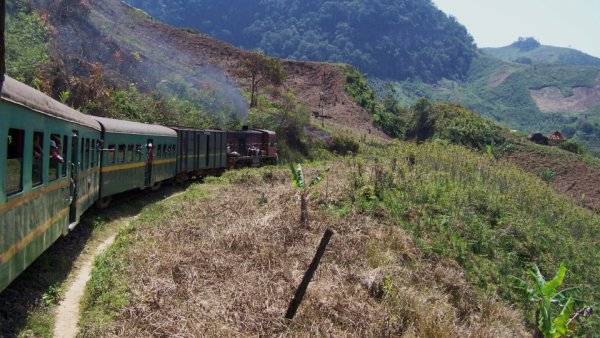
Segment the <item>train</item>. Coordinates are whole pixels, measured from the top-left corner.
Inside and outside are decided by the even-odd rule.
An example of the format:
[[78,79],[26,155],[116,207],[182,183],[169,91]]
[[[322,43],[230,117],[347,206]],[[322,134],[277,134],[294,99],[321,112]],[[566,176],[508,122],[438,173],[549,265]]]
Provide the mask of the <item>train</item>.
[[228,169],[277,163],[276,133],[268,130],[245,128],[239,131],[163,126],[85,115],[8,76],[3,77],[0,104],[0,293],[54,242],[74,229],[85,212],[94,206],[101,208],[106,207],[114,195],[137,189],[158,189],[163,182],[219,174]]

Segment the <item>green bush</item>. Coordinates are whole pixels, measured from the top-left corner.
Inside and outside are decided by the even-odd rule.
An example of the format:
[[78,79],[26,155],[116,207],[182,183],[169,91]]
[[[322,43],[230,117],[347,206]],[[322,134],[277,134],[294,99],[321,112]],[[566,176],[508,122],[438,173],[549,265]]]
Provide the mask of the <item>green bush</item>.
[[578,142],[574,140],[569,140],[567,141],[559,144],[559,148],[577,154],[583,154],[585,153],[585,149],[583,145]]

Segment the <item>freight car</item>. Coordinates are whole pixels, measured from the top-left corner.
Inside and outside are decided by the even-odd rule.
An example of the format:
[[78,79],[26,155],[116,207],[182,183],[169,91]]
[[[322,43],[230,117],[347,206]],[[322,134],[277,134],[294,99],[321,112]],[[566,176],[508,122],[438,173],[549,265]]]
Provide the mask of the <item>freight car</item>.
[[95,203],[99,207],[106,207],[113,195],[135,189],[157,188],[162,182],[178,177],[187,178],[193,176],[199,177],[219,173],[228,168],[250,165],[276,164],[275,132],[263,130],[246,130],[235,132],[216,130],[166,127],[84,115],[5,75],[0,98],[0,292],[25,269],[61,235],[65,235],[79,223],[82,214]]

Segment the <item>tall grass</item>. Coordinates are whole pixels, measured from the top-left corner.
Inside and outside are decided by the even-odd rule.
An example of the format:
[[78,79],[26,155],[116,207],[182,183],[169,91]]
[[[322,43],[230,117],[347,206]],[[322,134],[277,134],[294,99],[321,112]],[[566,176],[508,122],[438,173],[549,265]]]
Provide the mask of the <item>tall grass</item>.
[[[354,184],[349,196],[363,212],[388,219],[412,234],[422,250],[432,255],[453,259],[465,269],[468,280],[479,288],[483,293],[500,297],[527,310],[532,311],[516,293],[508,276],[523,277],[532,264],[538,264],[544,272],[555,271],[563,260],[570,269],[569,286],[582,286],[590,302],[600,302],[600,289],[597,284],[600,279],[600,253],[595,249],[599,240],[600,217],[592,212],[576,206],[573,201],[556,194],[538,178],[522,172],[506,162],[495,160],[458,147],[436,143],[428,143],[420,146],[404,143],[397,143],[383,151],[373,150],[370,156],[361,158],[348,167],[358,168],[351,174]],[[377,172],[385,172],[389,183],[377,184]],[[599,333],[600,323],[597,319],[590,325]],[[368,192],[370,187],[376,190],[375,195],[384,197],[374,199]],[[390,158],[401,159],[396,164]]]

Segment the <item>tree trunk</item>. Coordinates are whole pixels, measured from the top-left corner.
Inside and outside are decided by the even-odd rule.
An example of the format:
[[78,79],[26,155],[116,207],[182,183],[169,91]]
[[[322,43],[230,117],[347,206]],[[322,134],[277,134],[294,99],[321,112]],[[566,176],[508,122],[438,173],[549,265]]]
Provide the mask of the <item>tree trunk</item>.
[[303,194],[301,194],[301,215],[300,219],[301,223],[304,227],[308,227],[308,209],[306,196]]

